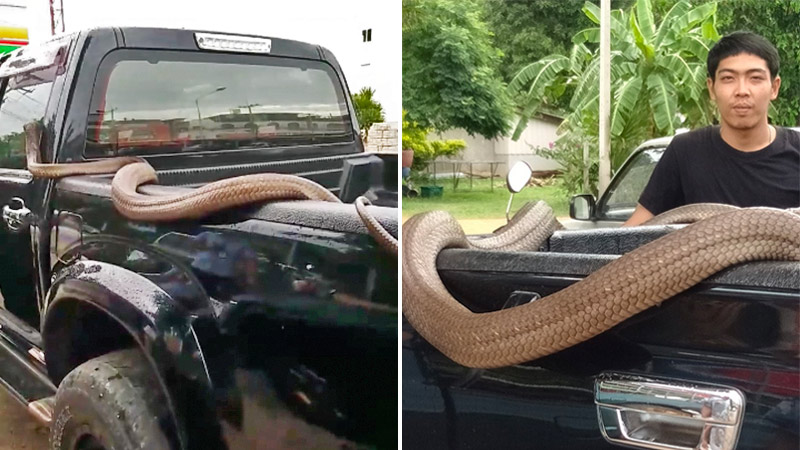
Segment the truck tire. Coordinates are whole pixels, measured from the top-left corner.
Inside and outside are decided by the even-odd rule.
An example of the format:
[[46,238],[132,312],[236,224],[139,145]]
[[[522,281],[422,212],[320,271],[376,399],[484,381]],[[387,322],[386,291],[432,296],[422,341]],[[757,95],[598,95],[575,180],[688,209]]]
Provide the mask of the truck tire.
[[50,433],[50,449],[55,450],[98,450],[103,449],[126,450],[170,450],[169,441],[160,424],[168,424],[171,420],[166,398],[158,382],[152,373],[150,364],[138,349],[128,349],[109,353],[90,360],[72,370],[61,382],[57,391]]

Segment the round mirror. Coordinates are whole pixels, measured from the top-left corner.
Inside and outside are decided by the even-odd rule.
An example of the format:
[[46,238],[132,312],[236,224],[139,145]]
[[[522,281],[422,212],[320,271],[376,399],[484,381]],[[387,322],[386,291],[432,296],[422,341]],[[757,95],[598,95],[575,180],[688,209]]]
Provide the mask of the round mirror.
[[532,174],[532,170],[528,163],[524,161],[517,161],[510,169],[507,175],[507,189],[513,193],[518,193],[527,185],[531,178]]

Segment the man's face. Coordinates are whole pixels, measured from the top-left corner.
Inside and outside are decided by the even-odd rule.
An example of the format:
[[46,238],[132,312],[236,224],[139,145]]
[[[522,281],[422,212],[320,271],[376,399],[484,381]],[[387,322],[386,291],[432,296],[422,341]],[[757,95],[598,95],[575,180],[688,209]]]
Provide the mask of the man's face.
[[711,98],[717,105],[720,112],[722,122],[732,128],[742,130],[751,129],[765,122],[770,101],[777,97],[780,85],[780,77],[771,80],[766,60],[747,52],[722,59],[719,64],[713,82],[709,77],[707,84]]

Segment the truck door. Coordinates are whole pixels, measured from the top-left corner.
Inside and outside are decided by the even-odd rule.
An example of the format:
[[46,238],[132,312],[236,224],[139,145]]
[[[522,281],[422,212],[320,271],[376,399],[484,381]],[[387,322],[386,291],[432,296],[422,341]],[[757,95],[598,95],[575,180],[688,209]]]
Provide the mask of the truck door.
[[3,212],[0,227],[0,299],[2,306],[0,313],[7,318],[9,312],[29,325],[38,328],[39,316],[35,286],[34,258],[29,224],[19,221],[29,209],[35,209],[34,181],[32,174],[26,170],[24,123],[43,120],[53,84],[31,74],[0,77],[0,208]]

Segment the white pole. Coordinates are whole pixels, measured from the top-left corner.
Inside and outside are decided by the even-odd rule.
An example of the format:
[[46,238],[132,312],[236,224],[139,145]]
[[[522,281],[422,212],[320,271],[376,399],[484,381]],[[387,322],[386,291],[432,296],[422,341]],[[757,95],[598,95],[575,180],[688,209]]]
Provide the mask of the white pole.
[[611,176],[610,155],[610,42],[610,0],[601,0],[600,33],[600,76],[599,99],[599,179],[598,194],[602,194],[609,185]]
[[588,193],[590,192],[589,179],[589,166],[590,162],[589,147],[589,143],[584,141],[583,150],[583,159],[584,163],[583,172],[583,185],[582,192]]

